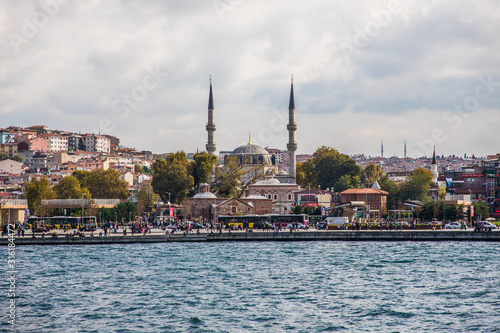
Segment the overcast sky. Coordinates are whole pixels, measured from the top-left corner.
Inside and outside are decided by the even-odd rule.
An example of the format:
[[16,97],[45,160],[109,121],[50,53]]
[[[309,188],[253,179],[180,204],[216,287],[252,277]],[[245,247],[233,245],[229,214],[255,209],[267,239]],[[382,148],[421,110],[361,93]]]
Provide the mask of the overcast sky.
[[51,128],[79,132],[99,132],[118,136],[124,146],[161,153],[183,150],[189,152],[205,150],[209,76],[213,78],[217,150],[231,150],[248,141],[248,133],[252,134],[252,143],[285,150],[288,138],[286,127],[291,74],[294,74],[298,153],[312,153],[321,145],[331,146],[344,153],[378,156],[382,140],[385,156],[402,155],[405,139],[409,156],[429,156],[435,143],[438,154],[481,155],[500,153],[500,130],[500,2],[455,0],[355,1],[282,0],[125,1],[109,0],[56,1],[3,0],[0,5],[0,127],[46,125]]

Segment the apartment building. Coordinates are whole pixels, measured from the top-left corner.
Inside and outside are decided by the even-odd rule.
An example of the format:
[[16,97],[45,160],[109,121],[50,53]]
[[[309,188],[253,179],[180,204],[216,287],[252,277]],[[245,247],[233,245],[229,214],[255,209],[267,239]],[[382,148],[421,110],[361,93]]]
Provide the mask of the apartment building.
[[68,136],[59,134],[45,134],[41,136],[41,137],[47,140],[48,150],[50,152],[68,151]]

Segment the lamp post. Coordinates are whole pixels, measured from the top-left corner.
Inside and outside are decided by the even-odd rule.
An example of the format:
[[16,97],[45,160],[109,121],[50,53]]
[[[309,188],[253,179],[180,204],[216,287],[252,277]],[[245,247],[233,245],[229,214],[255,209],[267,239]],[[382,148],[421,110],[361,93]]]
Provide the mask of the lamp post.
[[82,194],[82,224],[84,224],[84,198],[85,194]]
[[469,193],[469,204],[470,202],[469,209],[469,223],[472,228],[472,213],[471,215],[472,211],[471,207],[472,205],[472,200],[471,189],[468,189]]
[[170,215],[171,207],[171,203],[170,201],[171,197],[171,193],[169,192],[165,192],[168,194],[169,198],[168,202],[169,208],[169,225],[171,222],[171,213]]

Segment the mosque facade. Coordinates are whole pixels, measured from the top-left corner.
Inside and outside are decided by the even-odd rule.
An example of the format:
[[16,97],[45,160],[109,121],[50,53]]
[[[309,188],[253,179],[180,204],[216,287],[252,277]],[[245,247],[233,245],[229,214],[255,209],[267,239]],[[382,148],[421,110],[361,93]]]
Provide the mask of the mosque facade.
[[[262,147],[251,143],[251,138],[250,136],[248,144],[240,146],[235,149],[225,157],[224,162],[230,157],[236,157],[239,164],[246,173],[242,178],[243,183],[254,180],[263,180],[275,176],[280,182],[294,184],[296,183],[296,156],[297,144],[295,140],[295,132],[297,128],[295,121],[295,109],[293,85],[293,76],[292,76],[290,92],[289,107],[289,121],[287,128],[289,135],[289,140],[287,144],[287,148],[289,156],[289,167],[288,174],[282,171],[278,173],[275,156]],[[208,110],[208,122],[206,126],[208,137],[206,148],[208,153],[215,154],[216,146],[214,139],[214,134],[216,127],[214,120],[214,103],[212,85],[212,80],[210,77],[210,84]]]

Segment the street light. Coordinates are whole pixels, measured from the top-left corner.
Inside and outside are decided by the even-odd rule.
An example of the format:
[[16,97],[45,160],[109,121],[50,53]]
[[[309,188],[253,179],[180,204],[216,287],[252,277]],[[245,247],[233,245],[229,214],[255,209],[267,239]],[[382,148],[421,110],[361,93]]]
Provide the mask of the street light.
[[168,194],[169,198],[168,202],[169,208],[169,225],[171,222],[171,201],[170,203],[171,196],[170,192],[165,192]]
[[82,194],[82,224],[84,224],[84,198],[85,194]]

